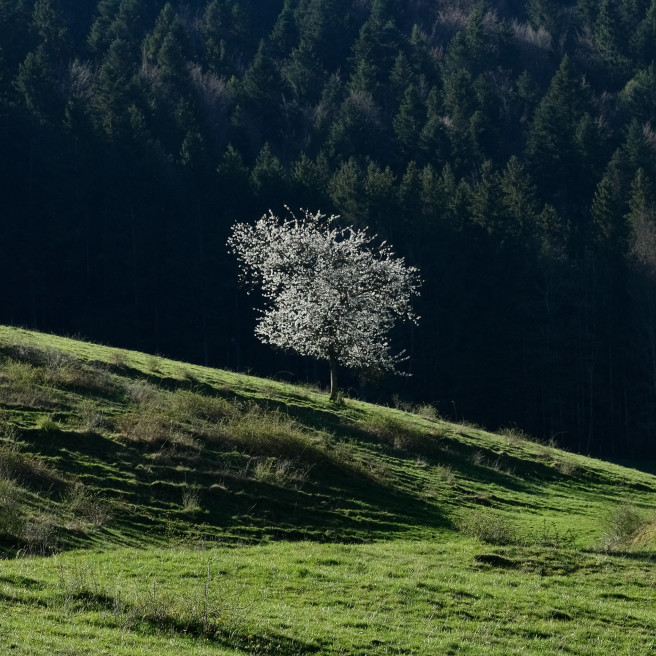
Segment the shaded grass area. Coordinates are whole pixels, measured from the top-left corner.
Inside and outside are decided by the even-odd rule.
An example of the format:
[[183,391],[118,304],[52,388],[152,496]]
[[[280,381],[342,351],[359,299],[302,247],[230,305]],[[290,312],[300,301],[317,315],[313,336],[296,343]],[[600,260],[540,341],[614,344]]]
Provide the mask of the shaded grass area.
[[20,655],[61,653],[96,654],[107,648],[114,654],[138,654],[165,648],[171,654],[350,654],[357,656],[397,653],[414,654],[598,654],[649,655],[656,649],[653,612],[655,576],[651,556],[637,553],[630,556],[530,547],[487,548],[476,541],[461,538],[450,541],[401,541],[355,545],[280,542],[243,548],[116,550],[104,553],[73,552],[52,558],[29,558],[7,563],[0,578],[0,644]]
[[[274,539],[356,542],[405,537],[424,538],[456,530],[500,542],[545,544],[565,541],[585,547],[603,541],[608,507],[631,506],[646,514],[653,512],[654,502],[647,493],[656,491],[656,477],[572,454],[529,441],[512,430],[495,436],[469,425],[444,423],[430,407],[418,408],[415,414],[348,400],[337,406],[317,391],[32,332],[0,327],[0,503],[4,510],[0,541],[5,553],[50,553],[63,549],[106,544],[162,544],[185,540],[245,543]],[[640,532],[640,526],[615,541],[620,546]]]
[[[334,436],[314,425],[304,425],[263,398],[260,405],[249,395],[193,379],[185,370],[179,379],[130,366],[122,355],[119,362],[80,359],[63,351],[20,343],[3,345],[0,379],[4,440],[0,452],[0,462],[5,480],[13,487],[14,520],[3,529],[6,551],[44,552],[79,546],[86,535],[90,544],[106,541],[123,543],[160,542],[193,534],[195,539],[249,541],[268,538],[354,540],[370,539],[420,526],[424,529],[450,525],[438,507],[411,503],[415,495],[383,477],[380,468],[367,469],[365,459],[352,456],[357,448],[338,443]],[[49,529],[40,536],[30,535],[27,526],[30,505],[42,504],[41,524]],[[50,479],[42,486],[39,476],[46,471]],[[17,499],[23,500],[23,512],[18,512]]]

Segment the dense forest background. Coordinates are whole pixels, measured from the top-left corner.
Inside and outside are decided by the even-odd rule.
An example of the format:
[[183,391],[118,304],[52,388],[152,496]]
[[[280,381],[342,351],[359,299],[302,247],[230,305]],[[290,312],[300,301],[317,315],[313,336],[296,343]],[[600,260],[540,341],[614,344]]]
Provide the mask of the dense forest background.
[[456,0],[195,0],[168,3],[143,0],[0,0],[0,322],[71,334],[222,367],[327,382],[326,366],[273,351],[255,342],[253,300],[238,287],[236,265],[224,246],[232,223],[289,207],[340,213],[346,222],[370,227],[422,272],[421,326],[395,334],[395,344],[408,350],[410,378],[387,379],[366,392],[374,400],[404,399],[434,403],[442,414],[478,421],[488,427],[513,426],[576,450],[619,458],[656,456],[656,0],[490,0],[487,4]]

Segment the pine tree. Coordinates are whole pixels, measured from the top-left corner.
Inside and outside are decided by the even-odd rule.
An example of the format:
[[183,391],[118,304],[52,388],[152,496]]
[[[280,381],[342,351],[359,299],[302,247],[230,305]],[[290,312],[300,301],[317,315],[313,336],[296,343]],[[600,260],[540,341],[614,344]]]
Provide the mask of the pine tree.
[[451,166],[447,162],[438,176],[431,165],[426,165],[422,171],[422,201],[426,221],[434,223],[438,222],[453,231],[459,231],[470,219],[470,206],[471,188],[465,180],[457,180]]
[[115,38],[121,38],[133,45],[135,44],[141,46],[141,37],[151,23],[153,12],[155,8],[148,7],[145,0],[121,0],[117,15],[111,26],[110,30]]
[[473,77],[479,75],[486,67],[492,54],[489,36],[485,33],[484,20],[487,13],[487,8],[483,2],[477,4],[468,19],[467,27],[463,30],[458,32],[449,43],[442,66],[447,71],[465,70]]
[[629,211],[626,217],[631,232],[630,237],[630,248],[633,258],[644,267],[648,268],[652,274],[656,273],[656,199],[652,185],[644,170],[639,168],[631,184],[631,191],[629,201]]
[[575,7],[574,14],[575,21],[574,22],[575,26],[582,30],[591,32],[594,23],[597,16],[599,4],[599,0],[578,0]]
[[580,195],[588,197],[593,193],[594,184],[600,177],[603,172],[603,164],[608,158],[608,137],[606,132],[597,120],[589,113],[585,112],[577,123],[574,136],[574,144],[579,162],[577,181]]
[[132,86],[132,80],[134,73],[134,66],[129,45],[124,41],[117,39],[111,45],[104,58],[99,71],[98,83],[92,103],[97,114],[101,125],[108,136],[116,136],[125,128],[128,122],[128,109],[133,91]]
[[437,71],[436,62],[427,45],[427,38],[422,31],[419,26],[415,24],[412,29],[410,40],[410,61],[416,76],[423,76],[429,79],[434,77]]
[[557,209],[566,209],[574,203],[579,194],[578,183],[580,161],[576,141],[576,131],[580,121],[588,106],[585,90],[568,57],[565,56],[551,81],[549,89],[537,107],[528,135],[526,153],[532,175],[539,185],[544,199],[555,203]]
[[639,70],[634,76],[625,86],[618,96],[618,104],[626,117],[637,121],[643,124],[652,120],[656,115],[656,65],[653,60],[646,69]]
[[351,74],[348,81],[348,88],[351,93],[368,94],[372,99],[379,94],[380,88],[380,84],[378,80],[380,73],[379,69],[372,60],[363,58],[356,61],[354,69]]
[[656,0],[651,0],[644,18],[639,24],[631,36],[630,40],[631,50],[643,65],[649,65],[652,61],[656,60]]
[[232,71],[228,62],[227,47],[227,40],[230,24],[230,17],[231,13],[228,5],[221,0],[213,0],[206,5],[201,26],[206,61],[212,71],[218,74],[226,74]]
[[396,184],[396,177],[390,167],[380,168],[377,164],[370,162],[367,168],[362,185],[363,189],[364,213],[359,222],[360,224],[369,226],[375,230],[382,230],[390,239],[395,235],[398,212],[398,192]]
[[422,210],[422,215],[426,224],[432,224],[436,218],[444,220],[446,201],[448,193],[440,183],[439,175],[431,164],[427,164],[422,168],[420,177],[421,185],[420,198]]
[[220,193],[225,216],[233,216],[241,212],[245,208],[256,212],[257,208],[251,205],[253,197],[253,182],[249,171],[245,164],[241,155],[232,145],[228,145],[217,168],[218,177],[217,186]]
[[387,102],[386,87],[403,41],[402,36],[393,21],[384,22],[373,13],[362,27],[358,36],[352,47],[353,72],[349,81],[349,88],[354,91],[365,91],[371,94],[376,101],[382,105]]
[[421,129],[420,136],[419,147],[424,154],[427,160],[441,166],[443,162],[447,160],[450,153],[450,147],[445,118],[443,115],[441,98],[438,89],[434,86],[429,93],[425,102],[425,107],[426,121]]
[[203,48],[207,63],[211,70],[219,75],[231,75],[237,72],[236,64],[246,46],[250,49],[250,42],[251,36],[254,32],[249,25],[248,16],[240,4],[234,0],[211,0],[206,6],[204,11],[200,29],[203,39]]
[[20,64],[14,85],[21,96],[30,115],[39,123],[48,123],[54,118],[60,105],[56,83],[49,71],[44,52],[40,49],[36,52],[28,52],[24,62]]
[[394,132],[402,155],[408,157],[415,153],[418,148],[422,128],[425,123],[425,114],[424,105],[414,85],[410,84],[407,88],[405,92],[397,114],[394,116],[393,123]]
[[553,36],[558,34],[562,25],[560,17],[561,4],[556,0],[529,0],[526,4],[526,12],[531,26],[536,30],[543,28]]
[[172,30],[167,34],[162,43],[156,58],[158,76],[162,83],[177,87],[178,92],[185,91],[185,87],[188,82],[188,69],[184,43],[180,38],[177,32]]
[[120,0],[99,0],[96,9],[99,15],[94,22],[87,38],[87,42],[92,52],[97,55],[102,55],[107,49],[116,36],[110,33],[110,26],[120,4]]
[[499,185],[499,175],[494,170],[491,162],[487,161],[481,166],[480,175],[473,186],[470,201],[470,216],[473,223],[485,229],[488,233],[497,235],[502,242],[503,222],[500,212],[501,208],[501,197]]
[[279,211],[283,206],[288,196],[287,191],[287,178],[286,173],[279,159],[274,155],[268,142],[263,146],[258,155],[251,174],[254,191],[263,205]]
[[404,52],[399,51],[390,72],[388,86],[391,97],[398,105],[402,100],[407,88],[414,83],[415,78],[413,70],[407,57]]
[[629,67],[629,62],[624,53],[626,48],[627,39],[622,30],[622,24],[617,7],[616,0],[602,0],[599,9],[593,28],[593,41],[598,55],[608,74],[616,80],[622,79]]
[[623,256],[627,249],[628,231],[625,216],[625,203],[622,197],[622,191],[618,186],[618,182],[611,170],[600,180],[591,204],[592,234],[592,241],[596,248],[606,253],[612,253]]
[[517,108],[517,117],[520,124],[524,125],[528,124],[540,99],[540,92],[537,84],[533,77],[527,71],[523,71],[518,77],[515,82],[514,96],[517,102],[513,103]]
[[473,88],[473,81],[469,72],[462,69],[454,69],[443,73],[444,90],[442,99],[448,134],[452,144],[452,152],[456,168],[460,168],[474,159],[469,132],[470,119],[478,108]]
[[278,107],[282,99],[282,86],[279,73],[266,43],[261,40],[256,53],[244,75],[242,82],[242,92],[248,105],[252,106],[258,111],[267,113]]
[[468,19],[467,27],[463,30],[457,32],[448,45],[441,67],[449,71],[458,70],[466,70],[474,78],[497,67],[502,68],[510,68],[515,66],[517,59],[517,54],[514,43],[514,33],[512,27],[504,21],[499,21],[494,13],[490,12],[485,2],[479,2],[474,7]]
[[[270,46],[274,57],[280,59],[289,56],[293,49],[299,46],[299,31],[295,16],[295,12],[289,0],[285,0],[285,4],[274,25],[271,33],[269,39]],[[313,44],[306,40],[311,49]]]
[[133,57],[141,56],[141,48],[144,36],[152,18],[151,13],[152,9],[145,4],[145,0],[121,0],[117,7],[111,0],[106,4],[101,1],[100,9],[101,15],[94,24],[88,39],[89,45],[96,54],[101,55],[105,53],[113,41],[120,40],[126,44],[132,53]]
[[384,140],[384,125],[380,109],[370,95],[362,92],[352,92],[342,105],[333,125],[331,126],[328,141],[329,151],[332,156],[346,158],[361,156],[366,153],[373,158],[387,153]]
[[67,27],[53,0],[36,0],[32,16],[32,31],[38,36],[40,49],[42,48],[45,56],[50,59],[60,59],[66,56],[70,49],[70,45]]
[[325,206],[329,203],[328,191],[331,175],[331,171],[327,157],[322,150],[314,160],[309,158],[305,153],[301,154],[295,163],[292,171],[293,195],[296,205],[302,208]]
[[625,34],[633,34],[638,24],[642,21],[651,1],[649,0],[620,0],[618,10],[622,23],[623,29]]
[[186,33],[178,15],[171,4],[167,2],[162,9],[157,19],[153,30],[146,38],[144,42],[144,50],[145,54],[150,61],[159,63],[161,58],[172,58],[171,53],[162,55],[162,51],[165,47],[171,50],[173,43],[181,58],[183,52],[186,40]]
[[190,128],[186,132],[181,145],[179,159],[180,163],[191,178],[195,181],[200,181],[207,167],[209,160],[202,133],[197,129]]
[[283,136],[288,130],[287,126],[289,122],[286,113],[289,109],[285,102],[285,95],[289,96],[289,91],[281,77],[279,69],[272,57],[268,45],[262,40],[240,83],[236,83],[238,97],[240,101],[240,109],[243,109],[242,124],[245,140],[258,145],[266,141],[276,144],[284,141]]
[[361,219],[363,214],[362,183],[362,175],[359,167],[355,159],[351,158],[347,162],[343,162],[335,171],[330,180],[328,188],[331,201],[336,210],[348,221],[354,223]]
[[298,47],[293,49],[288,59],[283,65],[281,73],[282,77],[292,92],[297,103],[307,104],[316,102],[322,89],[322,82],[325,77],[325,73],[322,69],[321,64],[312,46],[306,41],[302,41]]
[[298,18],[299,38],[312,46],[323,66],[327,71],[332,72],[338,68],[345,58],[350,41],[350,31],[347,27],[349,23],[350,3],[346,0],[309,0],[305,9]]
[[656,172],[656,163],[654,159],[652,149],[645,135],[645,131],[638,121],[633,119],[626,130],[626,137],[623,144],[614,153],[609,163],[609,167],[617,170],[621,180],[621,185],[627,189],[638,168],[643,168],[651,179]]
[[415,231],[422,221],[423,210],[422,203],[422,175],[415,161],[411,160],[408,164],[398,187],[398,205],[400,210],[402,237],[403,242],[412,242],[417,236]]
[[504,219],[504,231],[508,236],[517,237],[524,236],[531,238],[538,221],[538,207],[536,187],[525,168],[514,155],[508,162],[499,181],[501,195],[500,200],[501,213]]
[[314,130],[318,138],[325,135],[333,123],[336,117],[343,100],[344,89],[339,74],[331,74],[324,85],[319,103],[315,110]]
[[0,42],[7,71],[13,76],[20,62],[24,61],[28,52],[36,46],[30,29],[31,21],[30,3],[13,0],[0,0]]
[[639,422],[648,424],[650,435],[653,431],[654,413],[656,406],[656,213],[656,199],[651,181],[642,168],[638,170],[632,182],[629,203],[629,211],[626,217],[630,232],[629,240],[631,273],[629,278],[632,307],[632,323],[631,348],[628,355],[634,363],[633,376],[639,375],[641,383],[636,389],[641,397],[637,406],[641,415]]

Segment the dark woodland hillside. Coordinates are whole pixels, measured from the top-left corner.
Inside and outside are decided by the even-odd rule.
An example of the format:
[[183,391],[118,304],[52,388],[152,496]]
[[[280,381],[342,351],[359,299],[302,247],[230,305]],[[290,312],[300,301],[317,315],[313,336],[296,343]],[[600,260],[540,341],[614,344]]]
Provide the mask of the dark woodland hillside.
[[421,327],[394,337],[410,353],[411,378],[382,382],[372,399],[404,398],[436,404],[440,412],[495,427],[513,425],[572,449],[619,458],[656,456],[656,0],[503,1],[345,0],[191,0],[169,3],[140,0],[0,0],[0,282],[0,321],[71,334],[214,365],[267,374],[326,380],[324,367],[263,348],[251,336],[255,318],[225,246],[231,224],[287,205],[339,213],[346,221],[371,228],[422,271]]

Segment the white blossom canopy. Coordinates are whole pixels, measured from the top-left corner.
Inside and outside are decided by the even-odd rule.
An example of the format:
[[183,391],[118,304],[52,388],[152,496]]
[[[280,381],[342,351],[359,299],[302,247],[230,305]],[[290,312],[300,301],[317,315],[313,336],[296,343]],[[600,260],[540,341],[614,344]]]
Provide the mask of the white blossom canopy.
[[228,243],[229,249],[239,258],[243,280],[260,287],[265,301],[255,332],[261,341],[308,356],[334,361],[351,368],[393,370],[404,354],[391,355],[387,335],[397,320],[407,320],[416,323],[418,318],[412,311],[410,299],[418,294],[420,281],[417,269],[406,265],[384,242],[376,247],[366,230],[337,227],[337,217],[306,211],[300,219],[290,212],[290,218],[281,220],[270,211],[254,224],[236,223]]

